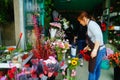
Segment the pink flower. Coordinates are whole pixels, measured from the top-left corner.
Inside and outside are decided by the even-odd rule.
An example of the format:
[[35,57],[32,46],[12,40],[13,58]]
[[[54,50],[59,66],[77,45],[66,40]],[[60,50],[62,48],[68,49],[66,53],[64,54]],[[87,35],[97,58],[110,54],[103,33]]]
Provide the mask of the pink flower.
[[73,75],[76,76],[76,71],[74,71]]
[[71,73],[71,77],[74,77],[74,75],[75,74]]
[[76,70],[72,70],[71,76],[73,77],[76,76]]
[[44,75],[45,74],[39,74],[39,76],[41,79]]
[[48,72],[48,77],[51,77],[52,76],[54,72]]
[[65,75],[65,71],[62,71],[62,75]]
[[59,45],[60,48],[65,48],[64,43],[62,42],[60,42]]
[[56,22],[53,22],[49,24],[53,27],[61,28],[61,24]]

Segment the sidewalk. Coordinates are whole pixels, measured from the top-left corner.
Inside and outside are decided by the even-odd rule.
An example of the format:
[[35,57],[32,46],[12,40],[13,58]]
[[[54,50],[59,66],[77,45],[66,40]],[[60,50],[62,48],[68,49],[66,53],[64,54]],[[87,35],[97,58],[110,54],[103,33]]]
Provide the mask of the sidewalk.
[[[77,76],[76,80],[88,80],[88,70],[87,66],[88,68],[88,64],[85,60],[84,63],[83,67],[80,67],[80,65],[77,69]],[[114,78],[113,74],[114,75],[112,66],[109,70],[105,70],[101,69],[101,75],[99,80],[113,80],[113,76]],[[62,75],[60,75],[55,79],[58,80],[63,80],[61,79]]]
[[[88,80],[88,67],[87,69],[88,64],[85,60],[84,62],[84,66],[82,67],[78,67],[77,70],[77,80]],[[101,69],[101,73],[100,80],[113,80],[113,68],[108,69],[110,70],[105,70]]]

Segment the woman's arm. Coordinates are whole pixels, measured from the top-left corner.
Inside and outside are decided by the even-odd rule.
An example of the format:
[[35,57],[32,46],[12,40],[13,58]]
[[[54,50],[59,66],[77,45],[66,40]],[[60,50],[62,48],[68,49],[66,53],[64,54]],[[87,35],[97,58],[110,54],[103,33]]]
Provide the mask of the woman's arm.
[[94,48],[91,53],[91,57],[93,58],[97,56],[97,52],[100,45],[100,42],[99,41],[95,41],[94,45],[95,43]]
[[[92,38],[93,36],[95,41],[94,42],[94,47],[91,53],[91,57],[93,58],[97,56],[97,52],[99,48],[102,37],[102,33],[100,29],[100,27],[96,22],[92,22],[92,24],[91,24],[89,29],[90,31],[93,35]],[[94,29],[94,30],[93,31],[93,29]]]

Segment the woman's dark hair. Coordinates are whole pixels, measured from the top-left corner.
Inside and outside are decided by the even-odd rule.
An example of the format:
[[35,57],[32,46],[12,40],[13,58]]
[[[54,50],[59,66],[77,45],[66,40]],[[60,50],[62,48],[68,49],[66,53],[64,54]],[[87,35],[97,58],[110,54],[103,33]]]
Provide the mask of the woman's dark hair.
[[85,17],[90,18],[87,12],[85,11],[81,11],[79,14],[78,18],[76,19],[83,19],[83,17]]

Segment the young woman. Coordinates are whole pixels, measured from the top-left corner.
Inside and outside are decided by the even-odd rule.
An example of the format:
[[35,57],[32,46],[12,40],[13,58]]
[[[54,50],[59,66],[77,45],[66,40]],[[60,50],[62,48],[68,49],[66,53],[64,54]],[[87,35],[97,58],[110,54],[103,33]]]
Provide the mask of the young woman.
[[[102,32],[99,25],[94,21],[90,19],[87,12],[83,11],[81,11],[78,17],[79,18],[77,18],[81,25],[82,23],[83,26],[87,26],[87,34],[89,38],[91,41],[92,42],[94,43],[94,46],[92,50],[91,51],[90,58],[91,56],[89,63],[89,75],[88,80],[99,80],[100,74],[101,65],[102,57],[105,55],[106,49],[104,45]],[[87,49],[86,50],[90,47],[87,46],[83,49]],[[89,41],[88,44],[91,44]]]

